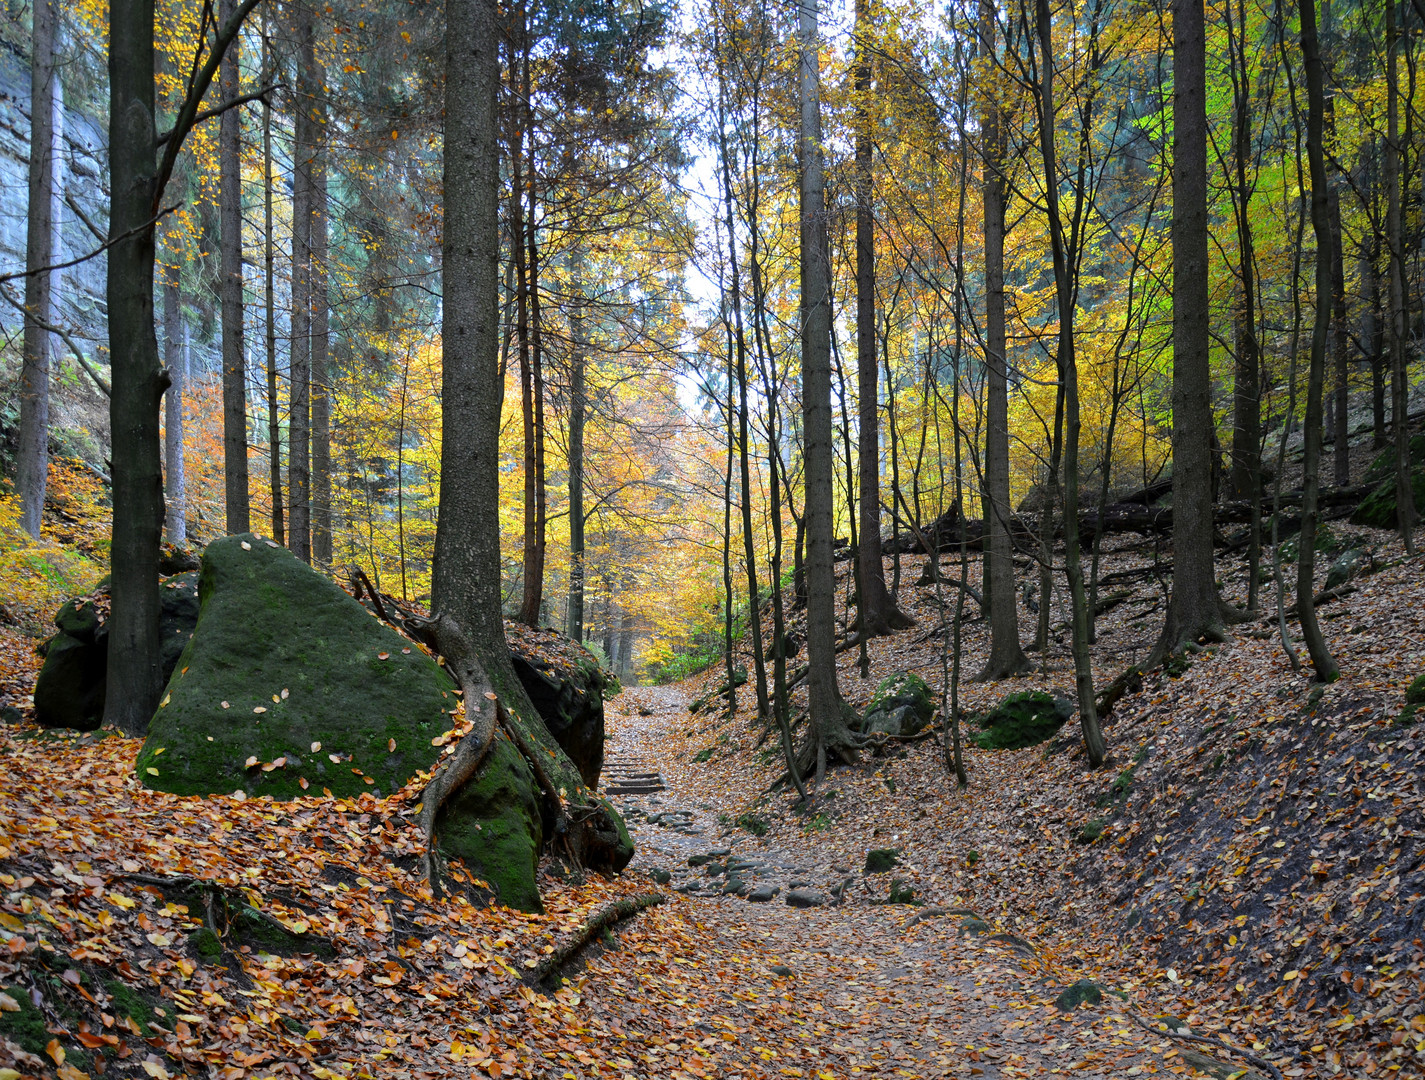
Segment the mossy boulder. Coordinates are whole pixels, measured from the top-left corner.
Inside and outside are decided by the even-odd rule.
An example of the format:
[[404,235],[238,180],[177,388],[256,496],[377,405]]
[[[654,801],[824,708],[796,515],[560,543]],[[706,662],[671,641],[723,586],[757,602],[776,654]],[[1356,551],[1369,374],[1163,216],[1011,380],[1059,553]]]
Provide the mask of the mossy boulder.
[[1425,673],[1414,678],[1407,688],[1405,694],[1405,704],[1402,710],[1398,715],[1396,721],[1398,725],[1405,726],[1417,723],[1425,706]]
[[1084,979],[1076,981],[1062,991],[1056,998],[1054,1004],[1060,1011],[1071,1011],[1082,1004],[1099,1005],[1103,999],[1102,987],[1094,981]]
[[895,672],[881,681],[867,707],[863,720],[863,730],[868,733],[876,732],[902,737],[918,734],[931,723],[935,713],[935,702],[930,688],[922,678],[912,673]]
[[976,738],[979,746],[985,749],[1015,749],[1037,745],[1053,737],[1076,712],[1072,701],[1040,691],[1027,691],[1008,696],[978,721],[981,731]]
[[864,874],[878,874],[888,872],[898,864],[899,858],[899,850],[895,848],[884,848],[882,849],[870,849],[867,853],[863,870]]
[[[55,624],[59,632],[40,647],[46,659],[36,683],[35,696],[36,721],[42,726],[87,731],[96,729],[101,722],[106,688],[108,636],[108,585],[104,584],[91,595],[71,599],[56,613]],[[161,659],[165,681],[170,678],[197,622],[199,607],[197,572],[187,572],[167,578],[160,583],[160,621]]]
[[551,629],[533,635],[511,636],[511,658],[516,673],[549,732],[578,769],[586,786],[596,789],[604,760],[605,727],[604,704],[606,693],[617,684],[601,667],[594,655],[572,640]]
[[[1395,478],[1397,456],[1393,445],[1384,450],[1372,462],[1365,475],[1365,481],[1377,485],[1357,507],[1350,520],[1352,524],[1388,529],[1397,528]],[[1417,511],[1425,504],[1425,435],[1415,435],[1410,439],[1409,446],[1411,486]]]
[[463,859],[470,870],[489,885],[501,904],[527,911],[543,911],[535,877],[543,836],[538,787],[530,767],[502,731],[492,746],[490,756],[477,775],[454,794],[439,815],[435,825],[440,847],[449,856]]
[[1370,558],[1366,551],[1357,547],[1352,547],[1343,552],[1330,565],[1325,584],[1326,589],[1333,589],[1344,585],[1364,570]]
[[249,533],[216,540],[204,553],[199,589],[201,608],[196,629],[161,700],[137,762],[137,775],[151,788],[189,796],[241,792],[287,800],[304,794],[303,779],[315,795],[326,789],[336,796],[389,795],[435,762],[440,751],[430,741],[447,730],[456,701],[452,679],[420,649],[374,618],[340,587],[273,542]]

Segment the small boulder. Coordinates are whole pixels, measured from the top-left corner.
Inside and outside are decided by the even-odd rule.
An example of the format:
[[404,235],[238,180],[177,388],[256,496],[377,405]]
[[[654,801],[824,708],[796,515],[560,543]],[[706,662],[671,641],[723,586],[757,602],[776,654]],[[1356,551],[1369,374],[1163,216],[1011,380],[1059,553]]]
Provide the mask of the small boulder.
[[1325,584],[1326,589],[1333,589],[1344,585],[1363,570],[1368,558],[1367,554],[1362,548],[1349,548],[1334,560],[1329,568]]
[[1059,994],[1054,1003],[1057,1008],[1062,1011],[1071,1011],[1085,1002],[1091,1005],[1098,1005],[1102,1000],[1102,989],[1099,984],[1091,980],[1077,980]]
[[[1384,529],[1397,528],[1397,504],[1395,478],[1397,456],[1393,445],[1384,450],[1373,460],[1364,477],[1365,481],[1377,485],[1356,508],[1350,519],[1352,524]],[[1425,506],[1425,461],[1425,435],[1417,434],[1410,439],[1409,448],[1411,485],[1416,507]]]
[[757,887],[746,895],[747,902],[756,903],[766,903],[771,901],[778,893],[778,888],[771,885],[765,884]]
[[1027,691],[1008,696],[992,710],[979,719],[980,733],[977,737],[978,745],[984,749],[1016,749],[1037,745],[1051,738],[1075,714],[1076,708],[1072,701],[1040,691]]
[[[41,646],[46,660],[35,686],[35,716],[40,726],[85,731],[97,729],[101,721],[106,690],[108,637],[108,585],[104,585],[90,596],[71,599],[56,613],[55,622],[59,632]],[[161,663],[165,682],[170,678],[196,626],[199,610],[198,573],[188,571],[160,582],[160,627]]]
[[894,905],[907,905],[916,903],[914,887],[902,879],[897,878],[892,880],[887,903]]
[[898,737],[912,736],[924,730],[932,721],[935,711],[934,697],[925,681],[914,673],[896,672],[881,681],[867,707],[863,721],[863,730],[868,733],[881,733]]
[[877,874],[887,872],[897,865],[899,853],[898,849],[892,848],[868,849],[863,872],[867,874]]
[[819,892],[808,889],[793,889],[787,893],[785,900],[788,905],[797,908],[812,908],[824,906],[828,903],[827,897]]

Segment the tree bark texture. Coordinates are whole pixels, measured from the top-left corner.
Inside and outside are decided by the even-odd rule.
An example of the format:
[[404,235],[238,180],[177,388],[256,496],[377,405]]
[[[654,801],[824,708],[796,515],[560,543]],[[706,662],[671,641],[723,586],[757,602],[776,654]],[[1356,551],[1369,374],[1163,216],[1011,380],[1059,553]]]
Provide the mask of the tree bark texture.
[[1324,144],[1324,73],[1318,43],[1314,0],[1300,0],[1301,45],[1308,102],[1306,141],[1311,183],[1311,215],[1317,244],[1314,295],[1315,310],[1309,360],[1303,455],[1303,495],[1298,557],[1297,605],[1302,634],[1319,681],[1332,682],[1340,672],[1326,645],[1313,603],[1320,458],[1323,440],[1322,409],[1332,298],[1332,238]]
[[[250,532],[247,434],[246,379],[242,245],[243,210],[241,174],[241,109],[232,108],[221,114],[219,136],[219,177],[220,287],[225,515],[226,529],[229,534]],[[222,100],[234,100],[240,92],[239,49],[236,40],[223,58],[219,82]],[[219,21],[227,22],[236,8],[235,0],[220,0]]]
[[857,0],[855,12],[858,36],[855,81],[858,96],[855,148],[856,176],[856,219],[857,359],[859,419],[858,465],[859,527],[858,561],[859,573],[859,609],[861,638],[883,636],[915,624],[893,602],[886,585],[880,537],[879,371],[876,344],[876,302],[875,227],[872,204],[872,145],[869,114],[865,99],[871,93],[872,81],[867,0]]
[[28,315],[23,328],[23,354],[20,393],[20,425],[16,485],[21,501],[20,525],[31,537],[40,537],[46,488],[48,460],[50,363],[52,350],[51,333],[40,325],[53,323],[52,274],[34,272],[54,261],[56,224],[53,213],[55,152],[53,123],[59,77],[54,54],[58,20],[58,0],[34,0],[31,63],[31,114],[26,245],[25,309]]
[[584,444],[587,403],[586,378],[587,357],[584,324],[584,252],[581,244],[576,241],[569,253],[569,320],[570,332],[568,444],[567,452],[570,549],[570,575],[566,627],[568,637],[582,644],[584,633],[584,608],[585,574]]
[[[262,134],[264,182],[264,290],[266,325],[266,397],[269,455],[269,477],[272,535],[277,544],[285,544],[285,522],[283,492],[281,443],[282,437],[278,383],[276,308],[275,289],[275,246],[273,223],[273,165],[271,129],[272,109],[269,98],[264,98]],[[272,65],[264,17],[263,50],[263,86],[270,81]]]
[[[312,167],[311,266],[312,317],[311,322],[311,382],[310,387],[312,432],[311,455],[311,482],[312,500],[311,525],[313,562],[320,566],[330,566],[332,559],[332,527],[331,425],[332,375],[328,256],[328,182],[323,150],[318,150]],[[317,130],[322,133],[325,127],[325,107],[318,110]],[[319,68],[313,85],[321,88],[321,76]],[[398,486],[403,482],[398,472]]]
[[818,782],[823,778],[829,752],[855,757],[837,680],[835,645],[835,585],[832,557],[833,528],[834,464],[830,353],[831,303],[819,93],[819,33],[815,0],[801,0],[799,7],[799,100],[801,332],[806,544],[808,694],[813,746]]
[[158,704],[162,683],[159,625],[158,555],[163,512],[159,411],[166,380],[160,365],[154,320],[155,215],[161,193],[156,151],[153,27],[154,0],[112,0],[109,12],[109,68],[111,105],[109,125],[111,214],[110,235],[119,239],[108,250],[106,294],[112,367],[110,410],[112,438],[113,521],[111,555],[112,578],[105,722],[131,735],[143,735]]
[[[1031,666],[1019,640],[1018,609],[1009,526],[1011,511],[1009,484],[1008,374],[1004,282],[1005,183],[1002,171],[1006,150],[1006,134],[1001,121],[1000,106],[993,84],[986,85],[981,110],[982,145],[984,149],[982,188],[986,309],[986,437],[984,463],[986,542],[985,560],[990,629],[990,653],[978,679],[987,681],[1007,678],[1026,672]],[[980,0],[980,47],[992,71],[994,61],[996,13],[993,0]]]
[[1410,479],[1409,437],[1407,424],[1408,382],[1407,372],[1409,335],[1405,286],[1404,245],[1401,198],[1401,143],[1399,129],[1399,91],[1398,54],[1400,39],[1394,0],[1386,0],[1387,112],[1387,134],[1385,150],[1384,183],[1387,193],[1387,241],[1389,268],[1389,313],[1391,360],[1391,418],[1396,456],[1397,521],[1407,554],[1413,554],[1414,499]]
[[295,5],[297,49],[297,89],[293,98],[294,124],[292,199],[291,342],[290,354],[288,483],[290,511],[288,548],[302,560],[311,564],[311,402],[312,346],[311,337],[312,279],[311,230],[314,200],[312,169],[316,138],[312,114],[315,97],[308,57],[314,54],[314,30],[311,10],[306,4]]
[[187,376],[187,337],[181,310],[181,292],[177,277],[177,267],[168,268],[163,284],[164,312],[165,363],[171,383],[164,395],[165,503],[165,537],[170,544],[182,544],[186,542],[183,394]]
[[1174,496],[1173,538],[1174,560],[1173,588],[1164,629],[1149,661],[1154,663],[1203,637],[1221,638],[1224,619],[1214,577],[1211,448],[1213,421],[1210,399],[1206,118],[1205,109],[1205,36],[1203,0],[1173,0],[1174,101],[1173,216],[1173,416],[1172,441]]

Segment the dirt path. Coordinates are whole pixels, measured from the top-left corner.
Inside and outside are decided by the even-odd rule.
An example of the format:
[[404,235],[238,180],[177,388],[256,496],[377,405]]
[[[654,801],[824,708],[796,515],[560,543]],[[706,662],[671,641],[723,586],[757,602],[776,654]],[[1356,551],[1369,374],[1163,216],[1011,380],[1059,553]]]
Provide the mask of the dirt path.
[[[638,777],[644,790],[613,796],[630,820],[639,849],[631,871],[649,874],[683,895],[619,933],[620,947],[592,958],[580,990],[596,1036],[619,1038],[627,1075],[881,1077],[1117,1077],[1190,1072],[1174,1045],[1134,1025],[1114,996],[1065,1012],[1053,1006],[1067,979],[1048,970],[1028,943],[1013,939],[967,910],[868,903],[872,880],[884,891],[886,878],[806,854],[770,850],[745,832],[725,827],[743,793],[687,795],[686,764],[665,754],[663,734],[689,723],[682,699],[670,689],[644,688],[627,691],[611,705],[608,761],[613,775]],[[793,888],[822,903],[802,909],[786,902]],[[669,1006],[683,1020],[683,1031],[657,1021]],[[759,888],[775,894],[758,903],[745,897]],[[729,864],[741,886],[727,886]]]

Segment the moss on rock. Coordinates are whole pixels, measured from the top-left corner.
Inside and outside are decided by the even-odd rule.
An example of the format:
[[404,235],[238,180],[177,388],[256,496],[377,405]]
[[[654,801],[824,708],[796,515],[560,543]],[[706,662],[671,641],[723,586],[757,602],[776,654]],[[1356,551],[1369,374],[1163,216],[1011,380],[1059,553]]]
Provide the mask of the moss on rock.
[[535,877],[543,834],[538,789],[532,771],[510,740],[501,733],[497,736],[487,760],[477,776],[460,788],[443,808],[435,823],[441,849],[452,857],[461,858],[474,873],[487,882],[501,903],[520,910],[543,911]]
[[880,682],[867,707],[863,721],[863,729],[867,732],[879,732],[902,737],[917,734],[930,724],[935,712],[935,701],[930,688],[922,678],[915,674],[901,671],[891,674]]
[[338,586],[269,540],[248,533],[217,540],[204,553],[200,584],[201,609],[197,627],[169,683],[137,761],[137,775],[149,787],[178,794],[205,795],[236,791],[288,800],[301,795],[304,777],[315,794],[325,788],[337,796],[392,794],[417,772],[432,767],[440,751],[430,741],[447,729],[456,701],[453,682],[425,653],[373,618]]
[[1040,744],[1053,736],[1074,713],[1075,708],[1072,702],[1041,691],[1030,691],[1009,695],[979,721],[981,732],[977,737],[978,745],[984,749],[1016,749]]

